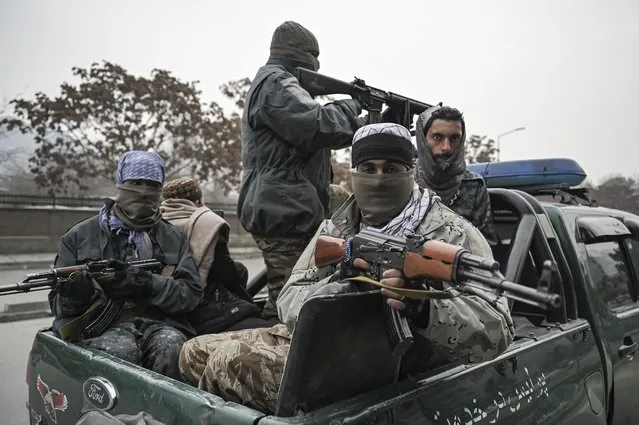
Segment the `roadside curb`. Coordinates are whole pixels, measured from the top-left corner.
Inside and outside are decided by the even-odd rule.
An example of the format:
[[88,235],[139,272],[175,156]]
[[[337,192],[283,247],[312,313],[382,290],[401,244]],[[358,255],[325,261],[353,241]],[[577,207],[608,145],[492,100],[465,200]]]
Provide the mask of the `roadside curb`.
[[30,320],[48,317],[52,317],[53,315],[51,311],[42,309],[44,310],[38,310],[12,313],[0,312],[0,323],[5,323],[17,321]]
[[16,270],[38,269],[42,268],[43,269],[49,269],[53,267],[53,261],[19,261],[21,262],[8,263],[10,262],[4,263],[0,263],[0,271]]

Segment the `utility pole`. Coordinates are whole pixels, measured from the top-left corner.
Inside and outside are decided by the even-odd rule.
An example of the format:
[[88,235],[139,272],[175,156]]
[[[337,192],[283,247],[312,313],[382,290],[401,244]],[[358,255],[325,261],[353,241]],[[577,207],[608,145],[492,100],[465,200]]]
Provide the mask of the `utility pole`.
[[514,129],[513,129],[503,133],[497,136],[497,151],[498,149],[497,156],[497,162],[501,161],[500,160],[501,153],[500,142],[500,138],[503,136],[516,132],[525,130],[525,127],[519,127]]

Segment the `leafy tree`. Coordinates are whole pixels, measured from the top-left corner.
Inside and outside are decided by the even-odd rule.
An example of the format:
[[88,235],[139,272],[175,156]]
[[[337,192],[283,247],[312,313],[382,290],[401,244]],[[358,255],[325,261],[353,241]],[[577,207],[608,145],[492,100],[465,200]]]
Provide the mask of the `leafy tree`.
[[469,164],[475,163],[492,162],[496,161],[498,149],[496,147],[495,141],[484,136],[472,135],[466,141],[466,159]]
[[[204,181],[216,181],[225,194],[239,183],[241,166],[240,155],[240,116],[238,112],[226,113],[216,102],[204,103],[196,86],[198,82],[183,82],[165,70],[153,69],[149,78],[132,75],[120,66],[106,61],[102,63],[93,63],[89,69],[74,67],[71,73],[81,81],[75,85],[63,82],[59,96],[52,98],[41,92],[36,93],[34,101],[16,97],[11,103],[16,116],[0,120],[0,128],[9,131],[16,129],[33,137],[37,147],[29,162],[29,167],[39,187],[47,187],[50,194],[74,192],[74,188],[86,189],[88,182],[97,177],[113,177],[117,158],[129,149],[154,150],[165,160],[169,179],[185,174],[194,175]],[[222,93],[239,107],[243,106],[243,97],[250,82],[244,79],[230,82],[221,87]]]
[[631,212],[635,214],[639,214],[639,183],[633,178],[621,176],[612,176],[605,179],[596,187],[591,187],[591,197],[595,199],[600,206],[613,208]]

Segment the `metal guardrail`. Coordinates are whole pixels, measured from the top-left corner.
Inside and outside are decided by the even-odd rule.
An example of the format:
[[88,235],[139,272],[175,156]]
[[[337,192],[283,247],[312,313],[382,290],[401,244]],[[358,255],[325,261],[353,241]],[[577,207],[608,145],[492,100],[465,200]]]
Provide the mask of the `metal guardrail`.
[[[23,206],[39,206],[64,207],[89,207],[98,208],[102,206],[104,197],[64,197],[44,196],[30,195],[8,194],[0,194],[0,205]],[[204,199],[204,203],[212,210],[219,210],[236,212],[236,203],[220,203],[208,202]]]

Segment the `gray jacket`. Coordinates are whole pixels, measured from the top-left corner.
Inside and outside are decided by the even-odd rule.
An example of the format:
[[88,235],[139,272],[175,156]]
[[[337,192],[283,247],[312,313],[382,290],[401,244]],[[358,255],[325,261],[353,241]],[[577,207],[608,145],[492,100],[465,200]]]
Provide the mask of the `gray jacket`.
[[340,149],[350,145],[354,134],[359,126],[357,118],[361,111],[360,103],[351,99],[337,101],[323,106],[316,101],[301,87],[292,73],[282,64],[271,61],[258,70],[247,96],[242,119],[242,155],[243,169],[237,209],[241,224],[250,233],[265,236],[312,235],[325,216],[329,208],[330,162],[331,149]]
[[[172,225],[161,220],[149,233],[153,247],[153,258],[159,261],[166,266],[176,266],[172,276],[153,274],[151,296],[145,300],[149,317],[163,321],[170,325],[174,326],[188,335],[195,333],[185,315],[196,308],[203,295],[203,289],[200,283],[198,271],[186,238],[182,237]],[[61,237],[59,252],[55,260],[55,268],[74,265],[93,260],[101,260],[114,258],[113,239],[99,224],[99,217],[97,215],[75,225]],[[49,295],[50,307],[56,318],[53,325],[54,330],[58,331],[61,326],[84,313],[94,300],[79,304],[53,290]]]

